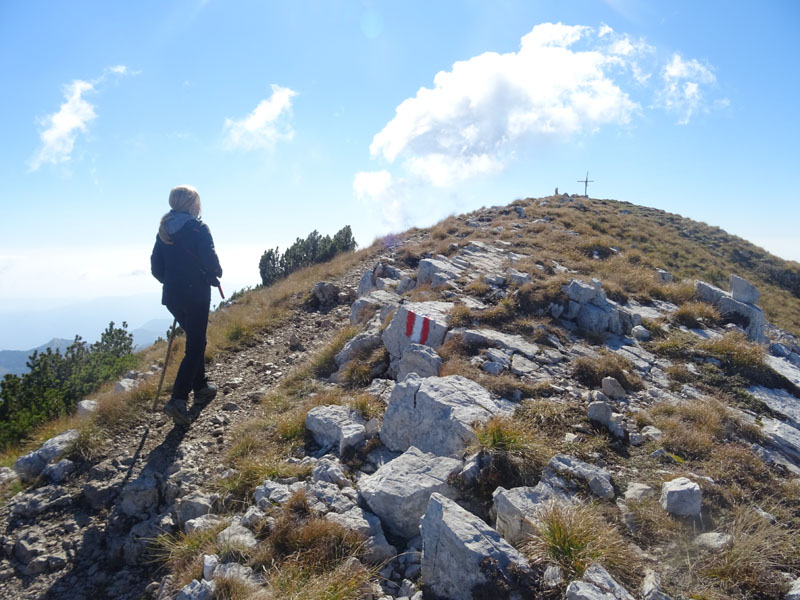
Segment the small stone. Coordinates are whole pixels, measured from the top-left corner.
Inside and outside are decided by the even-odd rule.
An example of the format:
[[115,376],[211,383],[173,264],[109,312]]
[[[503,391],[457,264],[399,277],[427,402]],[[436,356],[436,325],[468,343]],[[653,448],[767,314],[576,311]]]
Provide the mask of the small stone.
[[240,410],[241,407],[236,403],[231,401],[228,401],[223,404],[222,409],[222,410],[230,412],[234,412]]
[[204,555],[203,560],[203,578],[209,581],[213,579],[214,572],[219,563],[219,557],[215,554],[210,555]]
[[685,477],[680,477],[663,483],[660,502],[663,509],[672,514],[682,516],[696,516],[700,515],[702,498],[701,490],[698,484]]
[[646,341],[650,339],[651,335],[648,329],[641,325],[637,325],[632,328],[631,333],[636,340],[642,341]]
[[648,425],[643,428],[641,433],[644,438],[648,440],[655,441],[660,440],[663,436],[663,432],[659,429],[657,427]]
[[551,565],[546,568],[543,577],[544,586],[548,588],[554,588],[559,586],[563,581],[563,573],[560,567]]
[[708,550],[720,552],[733,544],[733,537],[732,535],[719,532],[709,532],[698,535],[694,540],[695,544]]
[[625,390],[618,380],[612,377],[604,377],[601,385],[603,393],[607,396],[614,399],[624,399],[627,395]]
[[636,482],[629,483],[624,496],[625,500],[640,500],[655,493],[655,490],[650,486]]

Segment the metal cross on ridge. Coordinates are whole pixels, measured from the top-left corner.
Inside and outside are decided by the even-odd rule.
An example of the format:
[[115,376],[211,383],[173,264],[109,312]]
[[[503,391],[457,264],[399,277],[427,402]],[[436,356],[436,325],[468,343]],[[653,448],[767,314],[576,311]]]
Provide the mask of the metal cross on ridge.
[[591,180],[588,180],[588,172],[587,170],[586,176],[584,180],[578,180],[578,183],[584,183],[585,187],[585,189],[584,196],[588,197],[588,183],[592,183],[595,181]]

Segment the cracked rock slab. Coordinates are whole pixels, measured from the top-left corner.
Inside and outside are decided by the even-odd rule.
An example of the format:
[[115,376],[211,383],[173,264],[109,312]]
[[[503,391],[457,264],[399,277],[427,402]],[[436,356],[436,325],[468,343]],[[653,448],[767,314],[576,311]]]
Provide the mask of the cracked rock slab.
[[405,380],[397,385],[392,393],[385,415],[380,435],[381,440],[388,449],[395,451],[404,451],[413,445],[422,451],[444,456],[454,456],[462,454],[465,449],[477,439],[473,426],[476,423],[484,423],[494,416],[510,416],[515,407],[510,401],[493,399],[488,391],[474,381],[458,376],[420,378],[411,373]]
[[435,493],[430,497],[425,514],[419,523],[423,544],[421,567],[421,578],[436,596],[455,600],[472,599],[475,586],[489,583],[481,565],[485,558],[489,558],[496,562],[498,569],[507,576],[514,566],[519,572],[529,569],[528,561],[492,528],[476,516],[441,494]]
[[358,484],[359,493],[373,513],[379,517],[386,528],[391,532],[407,539],[414,537],[418,534],[419,519],[424,514],[431,494],[438,493],[448,497],[455,498],[458,492],[448,481],[448,477],[462,468],[462,461],[423,452],[415,447],[411,447],[399,457],[384,465],[373,474],[362,478]]

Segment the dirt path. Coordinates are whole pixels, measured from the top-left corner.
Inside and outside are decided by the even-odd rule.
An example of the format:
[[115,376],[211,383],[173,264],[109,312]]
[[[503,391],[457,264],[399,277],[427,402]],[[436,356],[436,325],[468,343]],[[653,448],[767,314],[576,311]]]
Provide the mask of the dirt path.
[[[0,539],[5,556],[0,565],[0,597],[17,599],[54,598],[73,600],[107,598],[135,600],[152,596],[162,575],[157,566],[125,566],[124,555],[138,550],[130,541],[130,532],[141,530],[143,545],[154,527],[121,511],[119,495],[103,507],[103,489],[115,494],[127,484],[141,487],[141,499],[144,504],[148,494],[159,494],[155,505],[162,508],[186,490],[208,490],[224,470],[223,459],[235,440],[231,432],[257,412],[258,400],[270,391],[291,369],[327,343],[336,332],[349,323],[350,305],[344,303],[325,312],[297,309],[277,331],[255,335],[252,345],[222,354],[207,371],[220,390],[215,399],[201,411],[190,409],[194,422],[188,430],[174,428],[170,419],[160,413],[149,413],[127,434],[112,441],[103,460],[92,469],[87,466],[59,486],[51,485],[31,490],[22,500],[19,495],[0,511],[3,535]],[[372,256],[332,281],[341,288],[356,287],[363,271],[377,259]],[[94,483],[99,501],[88,501],[84,488],[87,483]],[[289,347],[293,335],[300,341],[299,346]]]

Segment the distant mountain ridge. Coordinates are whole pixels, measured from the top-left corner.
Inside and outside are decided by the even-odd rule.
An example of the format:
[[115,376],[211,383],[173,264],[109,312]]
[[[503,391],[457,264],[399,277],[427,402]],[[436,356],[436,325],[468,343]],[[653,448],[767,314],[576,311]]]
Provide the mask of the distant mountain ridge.
[[72,340],[61,338],[53,338],[48,342],[35,348],[28,350],[0,350],[0,377],[9,374],[21,375],[27,371],[27,360],[34,351],[45,352],[49,347],[54,351],[59,350],[63,352],[72,342]]

